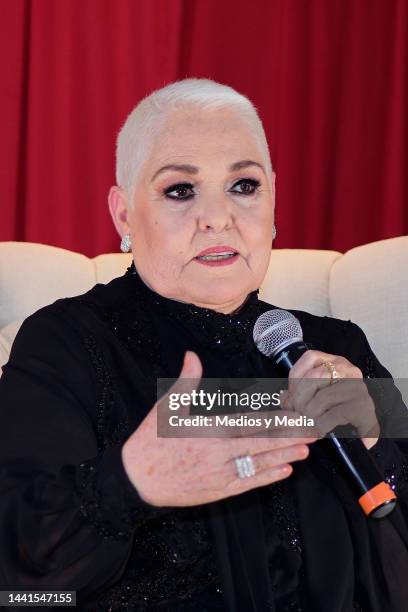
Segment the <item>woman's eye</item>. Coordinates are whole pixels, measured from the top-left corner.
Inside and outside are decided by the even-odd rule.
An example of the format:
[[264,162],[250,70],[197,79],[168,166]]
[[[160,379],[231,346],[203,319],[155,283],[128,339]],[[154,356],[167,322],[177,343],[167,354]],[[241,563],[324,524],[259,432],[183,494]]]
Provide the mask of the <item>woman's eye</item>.
[[[240,191],[235,192],[239,194],[242,195],[253,195],[258,187],[261,185],[260,181],[252,179],[241,179],[241,180],[236,183],[235,183],[234,187],[240,186],[238,187],[244,188]],[[235,189],[231,190],[235,191]]]
[[[188,200],[194,197],[193,185],[189,183],[180,183],[169,186],[164,192],[167,197],[174,200]],[[257,188],[261,185],[260,181],[253,179],[242,179],[236,182],[231,191],[240,195],[249,196],[254,194]],[[235,189],[239,186],[239,190]]]
[[[195,193],[188,193],[193,187],[190,183],[182,183],[180,184],[176,184],[169,187],[164,191],[165,195],[171,199],[180,200],[187,200],[191,198]],[[177,191],[177,195],[170,195]]]

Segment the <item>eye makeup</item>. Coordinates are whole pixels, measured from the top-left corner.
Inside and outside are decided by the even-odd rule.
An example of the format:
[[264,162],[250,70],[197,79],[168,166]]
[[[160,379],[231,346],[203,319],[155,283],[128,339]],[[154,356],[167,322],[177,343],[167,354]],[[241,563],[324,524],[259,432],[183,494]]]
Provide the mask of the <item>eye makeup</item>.
[[[192,199],[195,194],[190,192],[195,188],[190,182],[179,182],[171,185],[163,190],[163,195],[168,198],[174,200],[179,200],[183,201]],[[233,186],[229,191],[238,195],[245,197],[249,197],[254,195],[261,185],[261,183],[258,179],[244,178],[235,182]],[[249,186],[245,191],[236,191],[234,188],[238,186],[242,188],[243,184]],[[179,197],[170,194],[174,192],[180,192],[186,195]]]

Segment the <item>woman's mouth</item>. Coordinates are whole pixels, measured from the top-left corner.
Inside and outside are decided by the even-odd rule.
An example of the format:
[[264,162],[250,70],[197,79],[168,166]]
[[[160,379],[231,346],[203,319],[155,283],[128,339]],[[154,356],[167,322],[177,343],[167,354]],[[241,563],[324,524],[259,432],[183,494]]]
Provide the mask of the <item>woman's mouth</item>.
[[230,251],[230,252],[210,253],[200,256],[195,257],[195,260],[202,264],[211,266],[228,265],[234,263],[238,258],[238,253],[234,251]]

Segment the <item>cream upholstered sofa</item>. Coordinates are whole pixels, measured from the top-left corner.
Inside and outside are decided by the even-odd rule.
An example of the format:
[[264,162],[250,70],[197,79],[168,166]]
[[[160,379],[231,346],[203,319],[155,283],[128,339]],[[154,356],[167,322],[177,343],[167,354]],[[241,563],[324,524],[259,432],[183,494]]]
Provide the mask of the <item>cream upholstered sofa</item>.
[[[334,251],[304,250],[273,250],[267,275],[261,288],[260,297],[280,307],[301,309],[320,315],[327,315],[354,321],[362,327],[379,359],[398,378],[408,378],[408,235],[357,247],[343,254]],[[23,319],[38,309],[60,298],[81,294],[97,283],[104,283],[123,274],[132,259],[128,254],[104,254],[91,259],[83,255],[59,248],[34,243],[4,242],[0,244],[0,366],[7,362],[13,340]]]

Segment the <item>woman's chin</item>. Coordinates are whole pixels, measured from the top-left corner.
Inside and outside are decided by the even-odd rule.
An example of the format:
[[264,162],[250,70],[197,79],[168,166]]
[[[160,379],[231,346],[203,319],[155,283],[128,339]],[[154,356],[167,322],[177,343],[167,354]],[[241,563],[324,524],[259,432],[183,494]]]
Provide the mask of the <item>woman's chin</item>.
[[245,300],[247,296],[253,289],[249,288],[245,289],[246,285],[243,280],[239,282],[236,278],[234,282],[226,282],[225,278],[221,284],[216,281],[210,283],[204,283],[196,287],[196,291],[192,292],[192,297],[191,302],[199,306],[226,312],[231,312],[240,306]]

